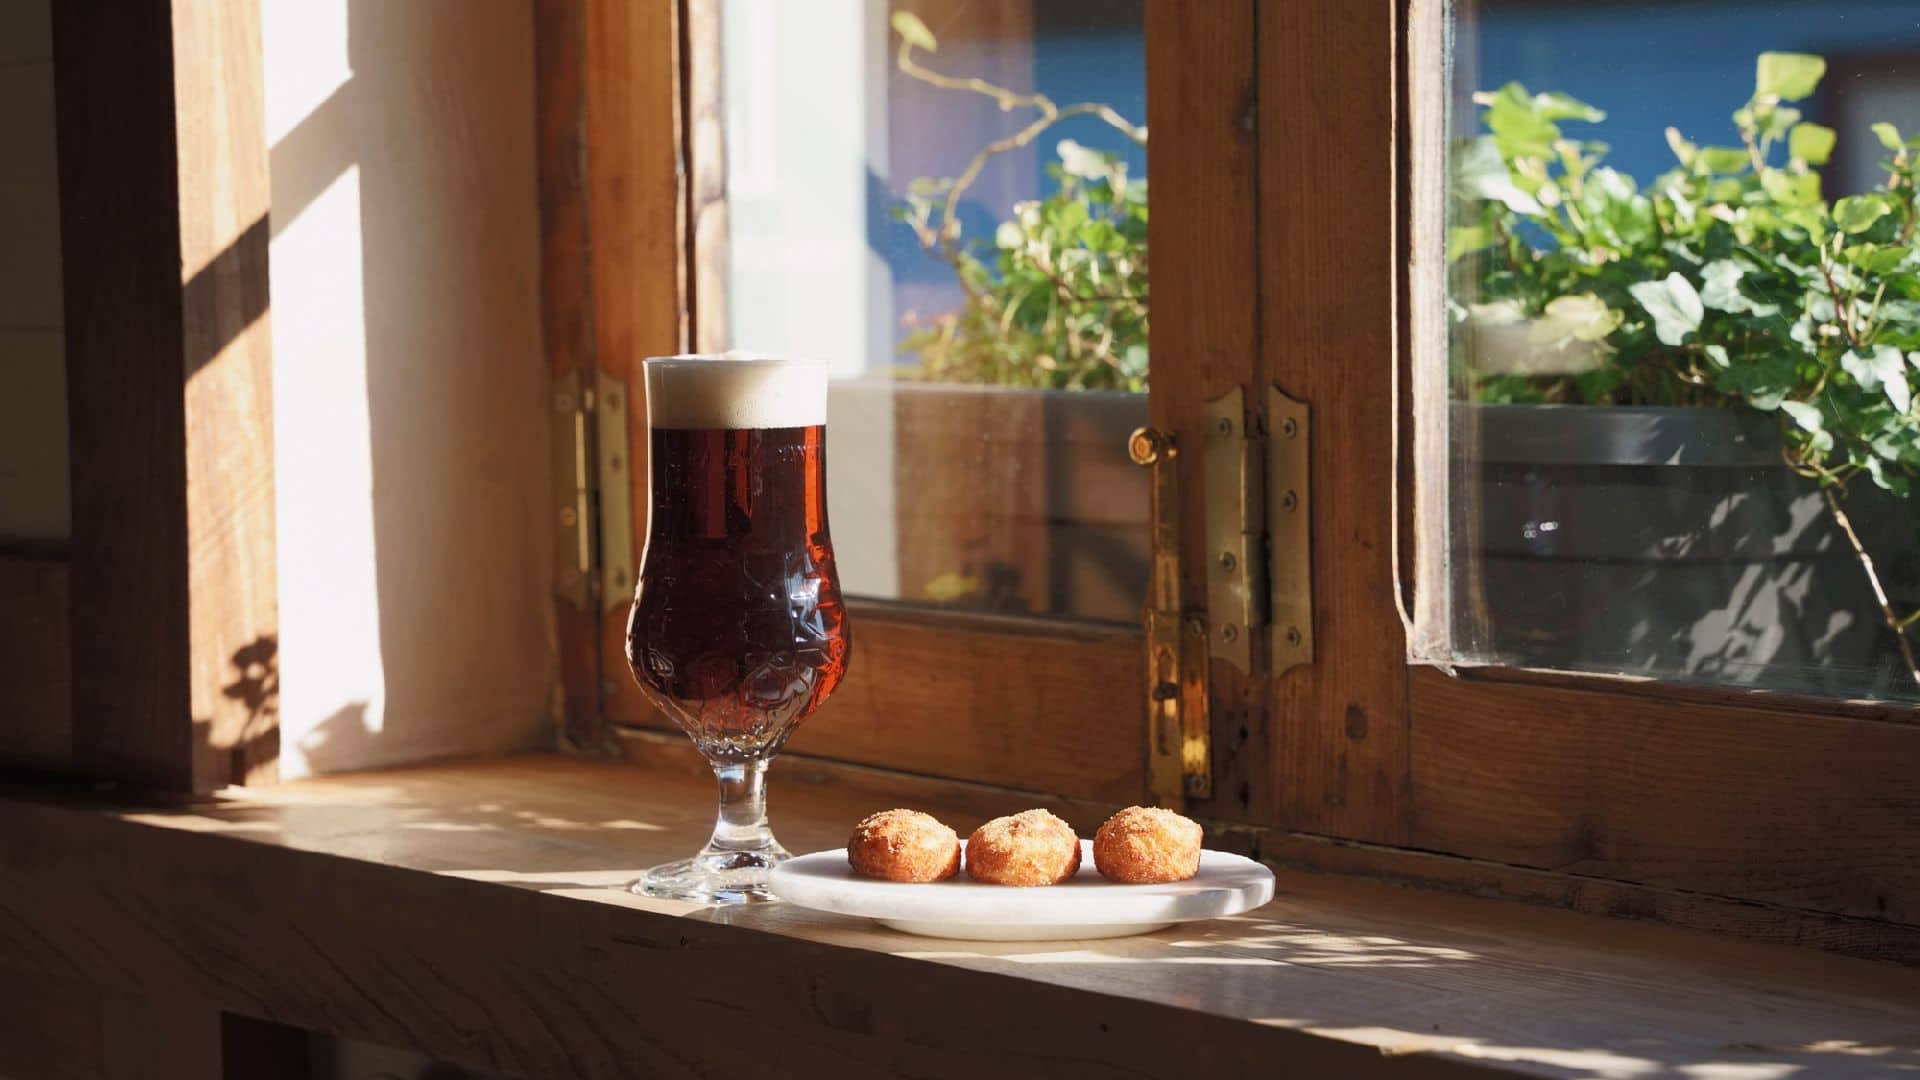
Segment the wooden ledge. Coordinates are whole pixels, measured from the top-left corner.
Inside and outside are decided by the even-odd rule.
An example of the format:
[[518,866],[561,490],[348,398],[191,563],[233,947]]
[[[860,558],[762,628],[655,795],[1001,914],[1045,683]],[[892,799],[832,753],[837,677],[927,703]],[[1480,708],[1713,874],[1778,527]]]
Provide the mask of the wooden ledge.
[[[1920,970],[1679,930],[1281,869],[1278,900],[1252,915],[1106,943],[989,945],[918,940],[778,905],[715,912],[633,897],[616,887],[647,865],[690,852],[711,822],[711,783],[686,771],[541,756],[327,777],[175,808],[113,806],[21,791],[0,800],[0,963],[149,996],[192,995],[230,1011],[420,1050],[459,1063],[527,1077],[737,1073],[1135,1075],[1453,1076],[1512,1071],[1542,1075],[1740,1077],[1920,1071]],[[774,825],[795,851],[840,845],[852,820],[887,803],[883,792],[784,781],[775,766]],[[931,807],[964,831],[987,807]]]

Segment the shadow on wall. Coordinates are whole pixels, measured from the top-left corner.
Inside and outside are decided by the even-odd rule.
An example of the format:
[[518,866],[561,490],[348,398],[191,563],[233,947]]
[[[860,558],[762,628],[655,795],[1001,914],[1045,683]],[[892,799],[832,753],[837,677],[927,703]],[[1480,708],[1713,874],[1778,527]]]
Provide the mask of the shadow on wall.
[[533,747],[549,740],[557,664],[550,590],[545,363],[541,347],[532,6],[528,0],[440,0],[403,4],[362,0],[267,5],[265,43],[272,177],[272,261],[284,698],[281,716],[285,776]]

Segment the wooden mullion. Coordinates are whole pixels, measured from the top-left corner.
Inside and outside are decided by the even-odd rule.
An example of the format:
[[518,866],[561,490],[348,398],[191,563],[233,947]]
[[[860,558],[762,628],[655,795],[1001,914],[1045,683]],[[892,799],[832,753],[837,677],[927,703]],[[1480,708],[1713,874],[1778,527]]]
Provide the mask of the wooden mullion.
[[1384,843],[1403,842],[1408,835],[1408,720],[1404,635],[1393,600],[1398,581],[1392,543],[1397,514],[1393,478],[1395,326],[1395,85],[1396,13],[1389,0],[1272,0],[1259,6],[1259,68],[1261,321],[1265,376],[1312,409],[1311,492],[1316,660],[1276,680],[1271,784],[1278,794],[1272,820],[1294,829]]
[[[550,373],[557,379],[567,375],[592,376],[594,326],[589,251],[585,130],[584,8],[580,0],[536,0],[534,30],[537,106],[537,137],[541,219],[543,339]],[[603,676],[598,612],[557,596],[554,603],[564,710],[562,732],[566,746],[585,752],[611,749],[600,692]],[[555,413],[554,423],[568,423],[572,418]]]
[[199,790],[271,776],[278,749],[276,579],[273,527],[270,348],[267,323],[267,181],[258,0],[141,0],[105,19],[76,5],[55,4],[53,18],[73,499],[71,623],[75,767],[88,774],[170,790]]
[[[1179,0],[1148,0],[1145,11],[1148,127],[1154,133],[1148,155],[1152,185],[1149,245],[1153,255],[1153,350],[1150,413],[1155,426],[1173,435],[1179,448],[1181,587],[1184,608],[1198,612],[1206,607],[1205,485],[1204,457],[1205,403],[1237,386],[1252,390],[1248,400],[1257,402],[1260,310],[1258,238],[1255,233],[1257,157],[1255,138],[1255,8],[1250,2],[1210,5],[1204,18]],[[1268,692],[1262,650],[1255,648],[1255,670],[1249,675],[1216,658],[1209,669],[1213,796],[1191,802],[1196,813],[1231,820],[1266,821],[1276,799],[1266,765],[1269,754]]]

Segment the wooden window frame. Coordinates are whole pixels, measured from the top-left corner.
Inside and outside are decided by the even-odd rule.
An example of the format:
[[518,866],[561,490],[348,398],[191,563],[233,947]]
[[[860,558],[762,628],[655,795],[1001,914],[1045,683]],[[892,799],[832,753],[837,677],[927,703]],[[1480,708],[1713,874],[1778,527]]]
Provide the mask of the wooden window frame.
[[[1881,956],[1920,955],[1920,798],[1913,795],[1913,766],[1920,763],[1920,710],[1593,676],[1493,668],[1447,673],[1406,663],[1406,634],[1389,600],[1401,579],[1416,583],[1408,604],[1417,614],[1447,579],[1430,571],[1443,531],[1446,437],[1432,382],[1441,281],[1445,163],[1444,0],[1397,0],[1368,5],[1270,4],[1261,7],[1262,132],[1262,203],[1261,242],[1269,258],[1313,249],[1322,273],[1375,313],[1393,311],[1392,341],[1359,343],[1333,310],[1303,302],[1277,271],[1263,277],[1264,307],[1303,316],[1269,321],[1265,347],[1276,378],[1301,380],[1317,411],[1313,489],[1342,491],[1349,517],[1335,520],[1316,507],[1313,558],[1316,596],[1351,599],[1318,604],[1318,670],[1284,676],[1276,689],[1275,826],[1292,833],[1483,861],[1480,865],[1410,855],[1373,864],[1409,876],[1485,885],[1489,866],[1634,887],[1604,890],[1607,910],[1726,925],[1728,904],[1749,905],[1744,932]],[[1336,115],[1391,115],[1393,138],[1370,143],[1357,163],[1319,152],[1288,162],[1286,147],[1320,145]],[[1287,370],[1307,358],[1373,373],[1350,398],[1315,390],[1313,369]],[[1329,49],[1320,82],[1297,79],[1302,41]],[[1305,240],[1285,233],[1287,204],[1316,206]],[[1333,242],[1341,233],[1366,268],[1342,275]],[[1398,534],[1414,538],[1403,554],[1382,540]]]
[[[1641,914],[1879,956],[1920,957],[1920,802],[1910,780],[1920,754],[1920,710],[1601,677],[1492,668],[1449,674],[1409,663],[1402,605],[1418,620],[1430,609],[1444,488],[1416,463],[1445,459],[1430,358],[1441,254],[1435,204],[1445,190],[1444,134],[1424,102],[1442,101],[1444,0],[1261,0],[1209,6],[1204,19],[1177,0],[1146,0],[1148,118],[1156,140],[1153,242],[1160,264],[1195,267],[1156,282],[1156,362],[1166,365],[1148,404],[1155,426],[1198,443],[1205,401],[1234,386],[1278,386],[1314,409],[1312,553],[1317,661],[1274,678],[1257,654],[1251,676],[1212,664],[1213,794],[1188,809],[1274,857],[1617,913]],[[557,371],[597,364],[635,384],[639,357],[696,343],[719,276],[687,265],[717,183],[685,150],[720,141],[687,125],[712,121],[711,91],[688,76],[712,41],[711,0],[651,0],[634,8],[626,46],[604,40],[617,0],[551,1],[542,11],[585,10],[585,75],[572,84],[543,64],[542,144],[587,159],[547,179],[577,178],[592,213],[576,217],[542,185],[549,236],[549,340]],[[1145,799],[1144,645],[1137,630],[940,613],[864,601],[851,605],[861,654],[836,702],[792,744],[798,754],[1107,803]],[[619,658],[621,621],[563,614],[570,708],[588,744],[607,738],[608,720],[642,715]],[[1183,455],[1182,586],[1188,606],[1204,606],[1199,455]],[[553,296],[555,259],[577,266],[590,216],[593,281],[622,287],[589,289],[586,313]],[[584,101],[584,123],[547,100],[555,87]],[[625,78],[618,111],[594,105]]]
[[[548,346],[554,373],[600,369],[640,391],[640,358],[710,345],[723,322],[712,217],[721,212],[717,94],[718,39],[715,0],[553,0],[539,4],[539,72]],[[796,733],[789,753],[1120,805],[1146,798],[1145,642],[1139,627],[930,611],[884,601],[852,600],[856,657],[828,712]],[[1254,351],[1251,251],[1230,241],[1252,213],[1252,138],[1244,125],[1253,69],[1252,0],[1235,0],[1219,19],[1193,20],[1171,3],[1148,4],[1148,125],[1160,125],[1168,158],[1232,156],[1240,164],[1223,176],[1188,166],[1184,182],[1212,186],[1218,198],[1157,210],[1150,227],[1159,265],[1202,268],[1157,286],[1156,319],[1165,335],[1188,342],[1177,379],[1149,398],[1153,423],[1198,441],[1204,400],[1239,382]],[[624,612],[600,617],[560,605],[570,739],[577,747],[617,747],[619,730],[673,730],[646,704],[623,667]],[[633,439],[634,536],[644,536],[647,474],[643,441]],[[1199,461],[1195,455],[1187,511],[1198,544]],[[1248,704],[1219,722],[1237,724],[1253,706],[1255,680],[1239,690]],[[1195,598],[1205,594],[1197,560],[1184,584]],[[643,409],[633,409],[630,438],[643,432]]]

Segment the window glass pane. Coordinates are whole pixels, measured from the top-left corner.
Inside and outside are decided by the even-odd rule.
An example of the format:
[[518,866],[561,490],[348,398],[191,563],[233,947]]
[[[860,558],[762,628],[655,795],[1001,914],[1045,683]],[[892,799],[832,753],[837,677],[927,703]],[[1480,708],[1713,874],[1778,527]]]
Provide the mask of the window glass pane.
[[1918,697],[1909,633],[1890,627],[1920,610],[1920,541],[1910,489],[1920,468],[1920,260],[1914,253],[1913,164],[1920,137],[1920,11],[1908,0],[1554,4],[1529,0],[1484,0],[1455,8],[1449,126],[1452,175],[1448,248],[1453,401],[1450,540],[1454,650],[1461,661],[1630,674],[1848,697]]
[[1127,433],[1146,422],[1147,346],[1145,92],[1140,0],[988,0],[964,4],[870,0],[727,0],[722,10],[727,161],[729,323],[734,347],[823,357],[834,365],[828,440],[830,515],[844,586],[851,595],[975,610],[1135,621],[1141,608],[1149,558],[1147,475],[1126,458]]

